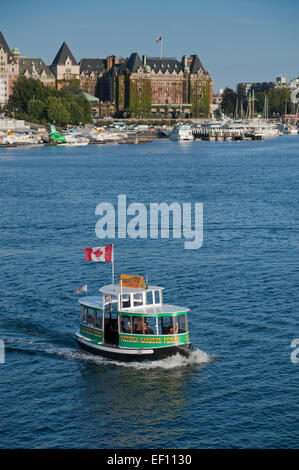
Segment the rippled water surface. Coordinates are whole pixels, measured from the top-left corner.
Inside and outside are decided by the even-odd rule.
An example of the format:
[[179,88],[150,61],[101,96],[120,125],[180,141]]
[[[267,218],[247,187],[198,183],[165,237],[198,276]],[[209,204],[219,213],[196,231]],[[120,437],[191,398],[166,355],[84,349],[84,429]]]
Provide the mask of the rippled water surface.
[[[77,148],[52,148],[48,147],[0,149],[1,230],[0,239],[1,286],[0,309],[0,338],[5,342],[5,363],[0,365],[0,447],[160,448],[299,447],[298,385],[299,365],[291,362],[291,341],[298,337],[298,237],[299,229],[298,200],[299,136],[287,136],[262,142],[208,143],[179,143],[161,140],[145,145],[93,146]],[[79,320],[78,296],[72,293],[80,283],[87,283],[91,295],[111,279],[111,265],[84,262],[83,247],[104,244],[95,235],[96,205],[104,200],[116,206],[118,194],[127,194],[127,203],[142,202],[148,206],[150,202],[202,202],[204,206],[204,244],[199,250],[184,250],[184,239],[116,239],[116,273],[147,273],[151,283],[165,286],[164,301],[190,307],[189,325],[195,350],[189,360],[178,357],[147,364],[125,364],[104,360],[78,350],[73,335]]]

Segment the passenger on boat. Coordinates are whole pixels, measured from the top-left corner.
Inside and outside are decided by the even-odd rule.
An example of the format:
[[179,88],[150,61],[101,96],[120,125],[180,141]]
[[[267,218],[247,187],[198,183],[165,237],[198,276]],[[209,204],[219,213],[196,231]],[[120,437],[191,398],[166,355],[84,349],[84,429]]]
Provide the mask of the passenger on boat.
[[149,334],[153,335],[154,333],[152,329],[148,327],[148,323],[146,322],[144,322],[143,330],[143,334]]
[[87,314],[87,324],[92,325],[93,325],[94,321],[93,322],[93,318],[91,314]]
[[178,332],[178,324],[176,321],[175,326],[176,327],[170,327],[169,332],[169,334],[177,334]]

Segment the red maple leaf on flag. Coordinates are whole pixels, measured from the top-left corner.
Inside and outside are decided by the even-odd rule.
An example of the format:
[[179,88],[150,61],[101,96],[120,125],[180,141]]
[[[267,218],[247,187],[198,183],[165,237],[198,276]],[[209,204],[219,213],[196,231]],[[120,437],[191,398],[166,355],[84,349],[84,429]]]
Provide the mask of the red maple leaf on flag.
[[97,257],[101,257],[103,254],[103,252],[99,249],[93,252],[93,254]]

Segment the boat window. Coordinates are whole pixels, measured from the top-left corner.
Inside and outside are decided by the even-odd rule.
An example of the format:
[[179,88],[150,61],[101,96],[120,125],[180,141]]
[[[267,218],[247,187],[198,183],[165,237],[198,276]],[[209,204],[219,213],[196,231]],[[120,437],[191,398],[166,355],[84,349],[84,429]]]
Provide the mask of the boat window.
[[162,335],[173,334],[177,334],[179,326],[178,325],[178,321],[176,317],[166,316],[164,317],[160,317],[160,326]]
[[143,334],[143,328],[144,318],[142,317],[132,317],[133,325],[133,333],[138,334]]
[[[132,317],[132,331],[134,334],[138,334],[147,335],[145,334],[153,335],[157,335],[156,318],[150,317]],[[146,328],[145,324],[147,324],[148,328]]]
[[153,303],[153,292],[151,291],[149,292],[147,292],[146,295],[146,301],[147,305],[152,305]]
[[101,329],[102,329],[102,320],[103,322],[102,310],[97,310],[90,308],[86,307],[82,307],[81,312],[81,322],[85,323],[86,325]]
[[145,329],[145,334],[155,335],[159,334],[157,332],[157,325],[156,318],[152,317],[146,317],[145,319],[148,324],[148,328],[147,332]]
[[130,299],[130,295],[123,295],[122,298],[122,308],[130,308],[131,304]]
[[102,311],[100,310],[95,310],[94,317],[94,326],[97,328],[102,329],[103,327],[103,320]]
[[94,324],[94,313],[93,309],[89,308],[87,308],[86,311],[85,319],[85,323],[90,326],[93,326]]
[[160,298],[160,291],[157,290],[153,292],[154,296],[154,302],[155,304],[159,304],[161,303]]
[[84,322],[85,321],[85,317],[86,311],[85,307],[81,305],[81,313],[80,318],[81,322]]
[[120,332],[123,333],[131,333],[132,331],[132,326],[131,317],[129,316],[121,316],[120,327]]
[[137,293],[133,295],[133,302],[134,306],[141,306],[143,303],[143,297],[142,293]]
[[175,320],[178,324],[178,333],[185,333],[188,331],[187,328],[187,318],[186,314],[182,314],[184,315],[177,315],[179,316],[175,317]]

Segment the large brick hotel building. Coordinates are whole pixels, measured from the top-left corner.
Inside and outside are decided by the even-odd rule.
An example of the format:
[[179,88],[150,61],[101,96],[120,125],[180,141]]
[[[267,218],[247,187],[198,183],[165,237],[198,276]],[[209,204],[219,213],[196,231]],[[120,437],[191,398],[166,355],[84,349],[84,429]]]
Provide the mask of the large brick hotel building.
[[113,55],[103,59],[95,58],[91,59],[83,58],[78,63],[65,41],[57,53],[51,65],[46,66],[42,59],[21,57],[18,49],[10,50],[0,31],[0,104],[5,104],[12,92],[14,81],[21,75],[41,80],[45,85],[60,88],[68,84],[78,85],[85,92],[98,98],[102,109],[119,116],[133,116],[144,117],[158,115],[163,115],[200,117],[208,116],[213,99],[213,81],[197,55],[185,56],[180,61],[174,58],[140,57],[137,52],[133,53],[127,58],[119,58]]

